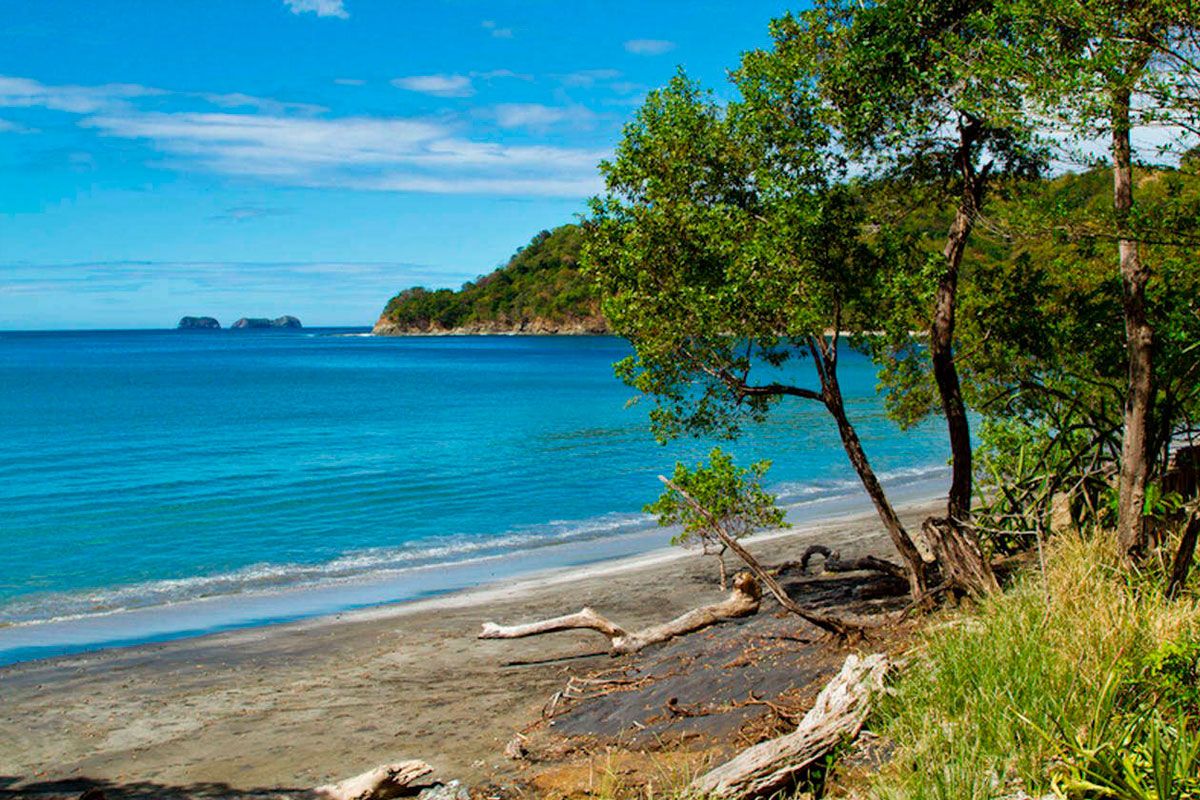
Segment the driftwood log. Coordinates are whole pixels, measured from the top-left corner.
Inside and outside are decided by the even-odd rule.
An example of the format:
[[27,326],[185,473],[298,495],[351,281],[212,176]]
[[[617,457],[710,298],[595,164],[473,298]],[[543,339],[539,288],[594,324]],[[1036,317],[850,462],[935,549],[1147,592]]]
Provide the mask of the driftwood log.
[[693,632],[725,620],[752,615],[758,611],[761,600],[761,590],[756,579],[748,573],[740,573],[735,576],[730,594],[721,602],[694,609],[670,621],[632,632],[628,631],[589,608],[584,608],[577,613],[520,625],[504,626],[491,622],[485,622],[478,639],[512,639],[568,630],[586,629],[595,630],[608,637],[612,655],[634,653],[649,645],[666,641],[677,636]]
[[841,670],[819,694],[812,709],[807,712],[793,732],[761,743],[743,751],[734,758],[695,779],[690,788],[697,796],[730,799],[768,796],[793,785],[799,776],[845,739],[857,736],[869,712],[873,697],[882,690],[889,662],[882,653],[859,658],[853,654],[848,656]]
[[[907,571],[901,566],[892,562],[869,555],[853,559],[842,559],[839,552],[823,545],[815,544],[807,547],[798,565],[801,573],[807,573],[810,562],[814,556],[821,556],[823,560],[823,567],[826,572],[837,573],[864,571],[880,572],[907,582]],[[796,562],[787,562],[778,569],[792,566]]]
[[433,773],[433,768],[426,763],[418,760],[412,760],[391,764],[383,765],[370,771],[334,784],[317,787],[313,792],[324,800],[386,800],[406,794],[416,794],[411,784]]

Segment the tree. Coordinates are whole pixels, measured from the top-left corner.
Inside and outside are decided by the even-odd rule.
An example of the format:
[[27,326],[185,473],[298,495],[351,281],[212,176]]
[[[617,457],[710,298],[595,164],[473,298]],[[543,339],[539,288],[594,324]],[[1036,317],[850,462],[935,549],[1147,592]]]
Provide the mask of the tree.
[[[681,525],[681,530],[672,540],[672,544],[690,544],[698,541],[704,554],[716,555],[720,565],[720,585],[723,591],[727,583],[724,555],[729,546],[719,536],[718,527],[735,540],[759,530],[786,526],[784,511],[776,506],[776,496],[762,488],[762,481],[771,464],[767,460],[758,461],[745,468],[736,466],[731,456],[719,448],[714,448],[709,455],[708,464],[701,463],[691,470],[681,463],[677,463],[669,485],[658,499],[644,508],[645,512],[655,515],[660,526]],[[702,514],[695,505],[684,497],[684,492],[706,511]]]
[[1112,224],[1121,283],[1127,371],[1120,464],[1117,536],[1122,551],[1132,559],[1144,551],[1148,540],[1142,518],[1151,463],[1152,420],[1156,395],[1154,362],[1157,343],[1147,296],[1154,269],[1144,257],[1145,240],[1139,235],[1134,169],[1137,156],[1130,136],[1137,127],[1165,123],[1196,131],[1200,96],[1197,32],[1200,11],[1192,0],[1038,0],[1007,0],[1004,11],[1013,22],[1017,47],[996,54],[1005,71],[1019,82],[1029,98],[1036,119],[1057,124],[1071,145],[1087,144],[1104,135],[1108,140],[1108,160],[1112,170]]
[[848,153],[869,172],[871,194],[893,196],[890,202],[872,201],[876,222],[883,227],[907,220],[920,204],[950,209],[952,220],[937,251],[917,249],[917,264],[891,264],[892,279],[896,287],[890,306],[877,316],[890,335],[868,341],[890,384],[891,411],[907,425],[934,410],[927,399],[926,380],[934,386],[947,425],[952,457],[952,477],[945,518],[928,520],[925,528],[932,541],[962,549],[973,574],[962,578],[985,592],[997,586],[970,525],[973,473],[971,431],[956,358],[960,278],[968,245],[992,186],[1035,177],[1043,161],[1042,149],[1022,116],[1020,91],[1000,73],[987,69],[987,53],[1007,43],[1011,31],[991,3],[950,0],[894,0],[864,3],[829,0],[799,17],[786,16],[773,23],[778,58],[818,64],[820,94],[834,119]]
[[[845,409],[836,369],[843,330],[864,330],[866,300],[878,281],[878,259],[862,240],[858,206],[843,181],[845,166],[817,113],[810,86],[763,53],[749,53],[735,79],[743,98],[723,108],[682,74],[651,95],[625,130],[614,160],[601,165],[608,193],[593,200],[586,228],[584,264],[601,286],[605,312],[616,332],[632,341],[636,354],[617,365],[617,374],[656,403],[651,415],[656,435],[664,439],[687,433],[736,435],[745,423],[764,419],[774,403],[789,397],[820,403],[835,420],[845,449],[906,567],[912,597],[924,602],[929,587],[925,563],[883,491]],[[810,358],[818,387],[803,386],[785,367]]]

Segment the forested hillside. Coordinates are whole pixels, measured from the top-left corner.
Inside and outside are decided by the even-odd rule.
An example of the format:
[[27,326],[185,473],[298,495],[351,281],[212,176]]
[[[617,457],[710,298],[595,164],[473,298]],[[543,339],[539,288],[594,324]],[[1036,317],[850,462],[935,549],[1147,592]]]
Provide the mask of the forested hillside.
[[599,299],[592,285],[578,270],[581,235],[577,225],[567,224],[550,231],[540,231],[526,246],[519,249],[504,266],[457,290],[414,287],[402,291],[390,300],[375,327],[375,333],[389,335],[432,333],[515,333],[568,334],[603,333],[608,329],[599,309]]

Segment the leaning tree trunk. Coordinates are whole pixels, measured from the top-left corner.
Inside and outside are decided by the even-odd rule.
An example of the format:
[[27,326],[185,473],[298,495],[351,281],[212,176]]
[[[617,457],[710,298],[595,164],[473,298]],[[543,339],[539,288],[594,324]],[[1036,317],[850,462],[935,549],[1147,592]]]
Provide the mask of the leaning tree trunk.
[[1132,156],[1130,138],[1130,90],[1121,87],[1114,94],[1112,140],[1114,187],[1114,210],[1121,234],[1118,247],[1123,290],[1123,312],[1125,324],[1128,367],[1128,384],[1124,413],[1117,533],[1119,546],[1127,559],[1136,559],[1146,545],[1143,511],[1148,473],[1149,424],[1153,397],[1153,330],[1148,320],[1145,293],[1151,271],[1141,260],[1137,241],[1126,238],[1128,221],[1133,205]]
[[[915,602],[924,602],[928,591],[928,582],[925,561],[901,522],[871,466],[857,433],[847,416],[836,372],[836,355],[830,357],[820,352],[814,347],[813,357],[821,362],[820,375],[824,403],[836,422],[844,449],[864,488],[871,500],[906,568],[910,594]],[[831,347],[837,348],[836,338]]]
[[977,597],[998,590],[998,584],[990,565],[984,557],[976,536],[963,525],[971,514],[972,474],[972,453],[969,421],[961,389],[953,348],[959,270],[980,202],[987,169],[977,174],[974,165],[974,150],[978,135],[978,124],[969,122],[960,127],[960,143],[957,158],[963,185],[962,195],[944,248],[945,268],[938,285],[930,331],[930,349],[933,373],[940,395],[951,447],[952,477],[948,498],[946,519],[927,519],[923,529],[935,556],[941,565],[947,579],[965,592]]

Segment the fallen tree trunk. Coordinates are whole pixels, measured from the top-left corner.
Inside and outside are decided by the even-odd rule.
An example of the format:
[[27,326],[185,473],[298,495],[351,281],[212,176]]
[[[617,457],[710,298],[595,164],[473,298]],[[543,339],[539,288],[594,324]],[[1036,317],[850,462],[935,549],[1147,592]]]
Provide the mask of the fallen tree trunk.
[[725,620],[752,615],[758,611],[761,600],[761,590],[757,581],[752,575],[743,572],[735,576],[732,590],[727,598],[721,602],[694,609],[668,622],[631,632],[627,631],[591,609],[586,607],[577,613],[520,625],[504,626],[485,621],[479,639],[513,639],[567,630],[588,629],[597,631],[610,638],[612,655],[637,652],[648,645],[666,641],[677,636],[693,632]]
[[409,793],[414,782],[431,774],[434,769],[426,763],[418,760],[412,760],[393,764],[382,765],[370,771],[334,784],[317,787],[313,792],[324,800],[385,800]]
[[730,799],[769,796],[793,785],[800,774],[812,766],[846,738],[852,738],[858,734],[869,712],[873,696],[882,690],[888,663],[885,655],[877,654],[860,658],[853,654],[848,656],[841,670],[819,694],[812,709],[807,712],[793,732],[761,743],[741,752],[738,756],[695,779],[689,788],[698,796]]
[[807,573],[808,566],[813,556],[820,555],[824,561],[824,568],[826,572],[837,573],[863,571],[871,571],[880,572],[907,581],[908,572],[901,566],[889,561],[872,556],[865,556],[854,559],[841,559],[839,551],[835,551],[823,545],[815,544],[809,546],[803,554],[799,564],[801,573]]

